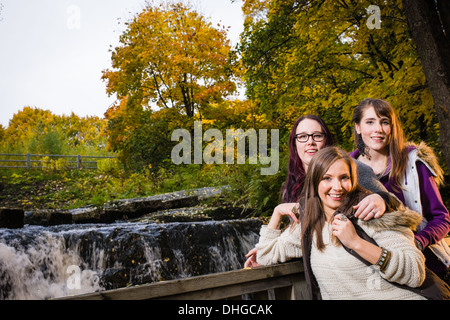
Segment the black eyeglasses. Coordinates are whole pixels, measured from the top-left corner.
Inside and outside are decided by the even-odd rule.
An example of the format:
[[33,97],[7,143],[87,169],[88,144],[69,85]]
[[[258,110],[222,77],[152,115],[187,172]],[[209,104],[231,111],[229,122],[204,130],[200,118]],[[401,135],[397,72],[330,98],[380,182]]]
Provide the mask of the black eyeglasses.
[[325,134],[321,133],[315,133],[311,134],[303,133],[299,133],[301,134],[297,134],[296,137],[297,141],[301,143],[306,143],[309,139],[309,137],[313,137],[311,138],[316,142],[322,142],[325,138]]

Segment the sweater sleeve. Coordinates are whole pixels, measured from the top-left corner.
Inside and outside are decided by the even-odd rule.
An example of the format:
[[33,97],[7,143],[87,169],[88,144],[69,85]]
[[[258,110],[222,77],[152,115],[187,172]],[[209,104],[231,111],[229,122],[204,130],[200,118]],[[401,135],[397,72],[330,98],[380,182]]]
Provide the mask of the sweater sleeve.
[[417,161],[416,166],[419,178],[419,182],[422,208],[423,215],[427,221],[427,225],[420,231],[416,234],[416,238],[421,244],[423,248],[436,243],[443,239],[450,232],[450,215],[442,200],[440,193],[433,176],[426,166],[421,161]]
[[380,275],[387,280],[393,282],[406,285],[410,287],[419,287],[425,279],[425,258],[421,252],[417,248],[414,243],[414,236],[412,231],[406,227],[401,229],[401,233],[399,230],[386,230],[375,232],[372,236],[379,246],[391,251],[391,258],[384,273]]
[[299,224],[291,223],[290,226],[283,231],[269,228],[265,225],[261,227],[260,234],[260,238],[258,244],[256,245],[257,253],[257,262],[261,265],[269,265],[286,262],[291,259],[302,257],[301,244],[301,229]]
[[355,159],[357,166],[357,171],[358,183],[363,187],[370,191],[379,195],[383,198],[386,203],[388,210],[396,210],[401,204],[400,200],[393,194],[388,191],[384,186],[377,178],[374,173],[371,167]]

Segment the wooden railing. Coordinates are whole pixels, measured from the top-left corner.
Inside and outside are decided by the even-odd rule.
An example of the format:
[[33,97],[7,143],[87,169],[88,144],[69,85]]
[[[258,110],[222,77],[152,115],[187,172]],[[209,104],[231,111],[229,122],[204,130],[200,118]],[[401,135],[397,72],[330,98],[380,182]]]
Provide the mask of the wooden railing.
[[66,159],[63,163],[66,169],[97,169],[97,161],[87,161],[83,159],[113,159],[117,157],[101,156],[93,156],[71,155],[56,155],[34,154],[26,153],[28,154],[0,154],[0,164],[6,164],[4,165],[0,165],[0,168],[24,168],[28,169],[35,168],[46,168],[56,164],[45,160],[46,159]]
[[248,299],[267,300],[305,300],[309,298],[303,271],[303,263],[298,261],[270,266],[259,267],[193,277],[176,280],[164,281],[138,286],[116,289],[81,295],[65,297],[61,299],[80,300],[147,300],[154,299],[177,300],[209,300],[232,299],[238,300],[243,298]]

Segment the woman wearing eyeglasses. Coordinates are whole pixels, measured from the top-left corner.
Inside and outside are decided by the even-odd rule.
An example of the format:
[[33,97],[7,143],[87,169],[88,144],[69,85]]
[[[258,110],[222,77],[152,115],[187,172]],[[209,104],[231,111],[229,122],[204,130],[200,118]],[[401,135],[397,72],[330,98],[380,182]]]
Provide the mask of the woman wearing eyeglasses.
[[[334,145],[334,140],[332,135],[325,123],[320,117],[313,115],[307,115],[299,118],[295,121],[289,137],[289,154],[288,175],[286,181],[281,190],[283,203],[277,206],[274,210],[274,214],[280,215],[287,215],[296,220],[296,208],[300,194],[303,188],[304,182],[309,164],[314,154],[325,147]],[[384,187],[377,179],[370,167],[357,161],[358,177],[359,184],[374,193],[361,200],[355,207],[354,217],[364,220],[381,217],[386,209],[386,203],[390,207],[395,208],[399,203],[398,199],[391,197]],[[243,267],[253,267],[258,266],[256,259],[256,250],[252,249],[246,256],[248,258]]]

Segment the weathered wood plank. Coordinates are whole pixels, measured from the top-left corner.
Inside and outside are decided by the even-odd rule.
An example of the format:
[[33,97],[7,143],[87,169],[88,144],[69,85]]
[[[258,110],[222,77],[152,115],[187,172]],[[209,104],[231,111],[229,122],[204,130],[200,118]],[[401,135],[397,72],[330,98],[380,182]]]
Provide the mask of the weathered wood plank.
[[[282,264],[248,269],[243,269],[226,272],[193,277],[189,278],[165,281],[138,286],[111,290],[75,296],[64,297],[63,299],[102,300],[133,300],[156,299],[176,299],[177,297],[183,299],[222,299],[249,293],[285,287],[290,288],[298,282],[301,282],[301,276],[303,272],[303,264],[299,261]],[[298,295],[291,293],[291,297]]]
[[292,283],[288,275],[283,277],[271,278],[263,280],[249,282],[247,283],[241,283],[219,287],[177,294],[178,295],[163,296],[156,299],[185,300],[214,300],[231,299],[241,295],[264,291],[275,288],[280,289],[284,289],[290,292],[292,285]]

